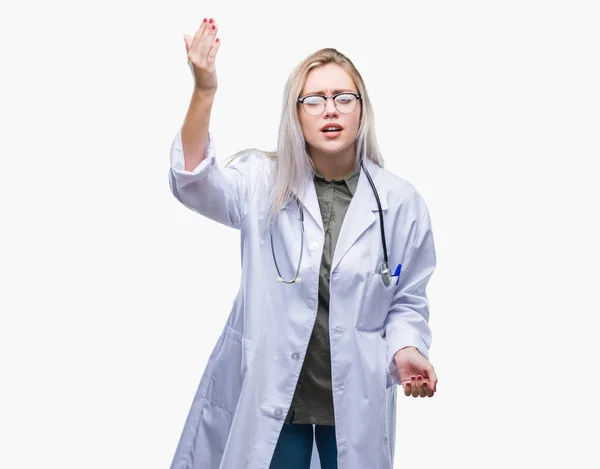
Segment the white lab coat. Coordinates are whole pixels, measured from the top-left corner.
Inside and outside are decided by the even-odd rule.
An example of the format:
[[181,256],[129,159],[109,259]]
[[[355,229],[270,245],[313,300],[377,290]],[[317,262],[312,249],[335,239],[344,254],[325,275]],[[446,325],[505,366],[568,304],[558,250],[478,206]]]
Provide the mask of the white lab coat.
[[[220,223],[240,230],[242,255],[241,285],[226,324],[210,356],[189,413],[170,469],[268,469],[283,424],[291,403],[317,313],[319,274],[324,236],[321,214],[313,181],[308,181],[298,196],[304,208],[305,235],[299,284],[278,283],[266,221],[272,162],[254,151],[249,151],[229,166],[221,166],[215,158],[214,142],[210,133],[206,157],[192,172],[185,171],[180,130],[171,147],[170,187],[176,198],[189,208]],[[386,287],[378,271],[383,259],[379,217],[375,196],[363,170],[345,218],[334,253],[331,269],[329,314],[332,382],[339,469],[393,469],[397,387],[399,380],[393,358],[396,351],[405,346],[415,346],[427,358],[431,340],[428,323],[429,309],[425,290],[436,261],[429,214],[424,201],[412,185],[368,160],[366,165],[377,188],[383,211],[390,270],[394,273],[397,265],[402,264],[400,275]],[[280,215],[274,234],[275,253],[283,278],[292,279],[298,262],[301,238],[296,202],[292,201]],[[311,469],[319,469],[318,454],[314,445]]]

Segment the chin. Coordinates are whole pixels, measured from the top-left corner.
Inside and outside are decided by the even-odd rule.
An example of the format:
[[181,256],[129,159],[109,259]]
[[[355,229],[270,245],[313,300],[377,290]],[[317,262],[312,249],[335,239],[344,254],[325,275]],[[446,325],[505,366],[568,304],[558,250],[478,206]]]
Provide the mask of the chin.
[[336,154],[341,152],[345,150],[350,146],[351,142],[327,142],[330,143],[320,146],[319,150],[324,153],[331,154]]
[[312,145],[312,148],[319,152],[327,154],[335,154],[340,152],[346,149],[353,142],[341,141],[321,141],[316,145]]

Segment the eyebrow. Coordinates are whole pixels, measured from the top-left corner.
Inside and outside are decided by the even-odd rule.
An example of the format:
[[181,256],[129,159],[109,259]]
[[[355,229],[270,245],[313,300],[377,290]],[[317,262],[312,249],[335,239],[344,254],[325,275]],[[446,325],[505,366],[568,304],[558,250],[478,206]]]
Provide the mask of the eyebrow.
[[[333,91],[333,94],[335,94],[343,92],[348,92],[357,93],[356,91],[349,89],[336,89],[331,91]],[[309,95],[318,94],[323,95],[325,94],[325,90],[318,90],[320,91],[310,92],[305,94],[305,95]]]

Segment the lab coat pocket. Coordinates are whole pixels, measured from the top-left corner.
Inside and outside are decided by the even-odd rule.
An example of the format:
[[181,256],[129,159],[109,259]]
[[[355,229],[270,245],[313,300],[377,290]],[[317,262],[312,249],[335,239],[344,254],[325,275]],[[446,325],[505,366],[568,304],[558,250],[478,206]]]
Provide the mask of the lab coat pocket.
[[230,413],[234,414],[243,386],[247,371],[254,357],[255,343],[247,339],[240,333],[226,326],[220,339],[220,348],[215,360],[207,392],[207,399],[218,407]]
[[356,329],[367,331],[379,331],[383,329],[383,326],[392,301],[395,288],[395,278],[392,277],[390,284],[386,286],[383,281],[379,272],[368,272],[367,274],[359,309],[356,324]]

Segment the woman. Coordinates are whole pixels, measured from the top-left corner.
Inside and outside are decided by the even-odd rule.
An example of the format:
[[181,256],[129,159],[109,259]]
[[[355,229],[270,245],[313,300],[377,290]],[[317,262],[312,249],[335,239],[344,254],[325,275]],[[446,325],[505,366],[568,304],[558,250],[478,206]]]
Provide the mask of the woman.
[[176,198],[191,209],[218,222],[239,229],[242,237],[242,281],[232,311],[211,355],[197,391],[172,464],[172,469],[333,469],[389,469],[393,467],[397,384],[403,384],[405,396],[433,397],[438,379],[427,357],[431,339],[428,323],[429,310],[425,288],[436,264],[429,214],[422,198],[410,183],[384,170],[375,139],[372,110],[362,78],[349,59],[333,49],[317,51],[297,66],[287,82],[277,150],[271,153],[252,149],[239,152],[228,166],[218,165],[209,131],[210,112],[218,86],[214,61],[220,45],[215,21],[205,19],[193,38],[183,37],[195,81],[195,90],[183,125],[171,148],[170,187]]

